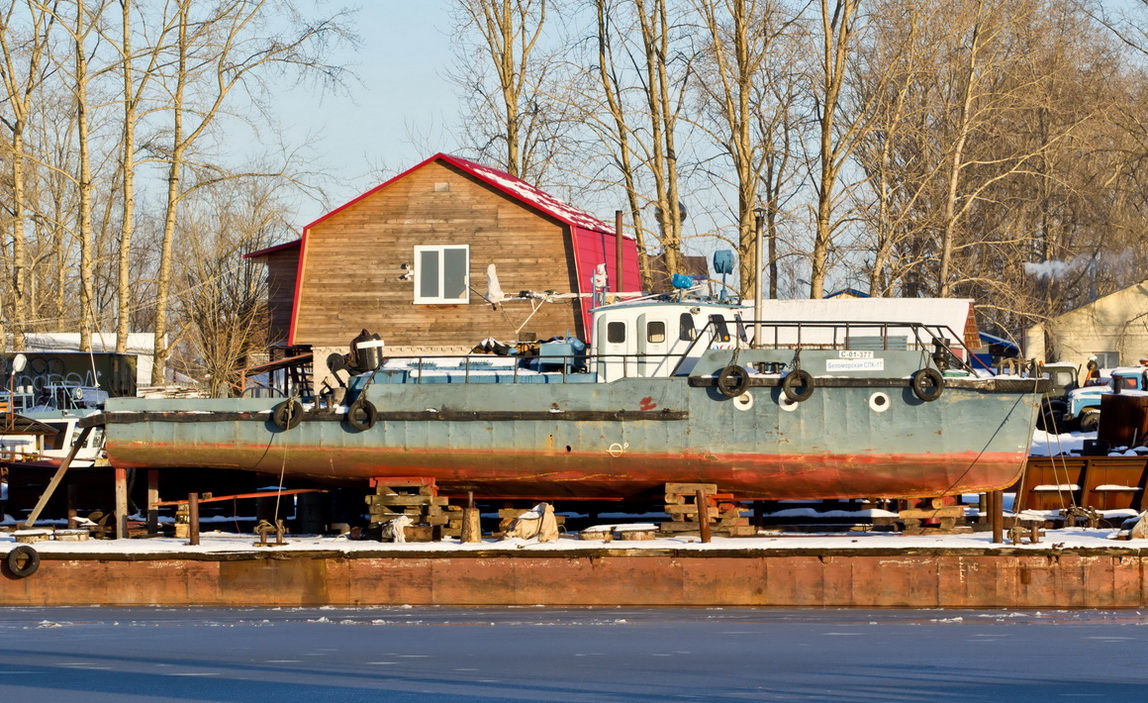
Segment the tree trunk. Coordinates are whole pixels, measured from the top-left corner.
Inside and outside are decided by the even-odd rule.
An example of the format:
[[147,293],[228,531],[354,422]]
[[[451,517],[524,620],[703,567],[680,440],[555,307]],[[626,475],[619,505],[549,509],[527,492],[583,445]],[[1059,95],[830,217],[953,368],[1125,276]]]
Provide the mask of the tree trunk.
[[123,174],[122,210],[118,257],[116,352],[122,354],[127,352],[132,299],[131,290],[131,245],[134,223],[134,200],[135,102],[136,98],[133,83],[131,40],[132,31],[130,22],[131,0],[122,0],[122,51],[124,116],[121,170]]
[[166,363],[169,353],[166,342],[167,328],[167,311],[170,292],[172,253],[177,213],[180,201],[180,177],[186,144],[183,133],[183,116],[185,84],[187,79],[188,29],[189,0],[183,0],[178,8],[177,77],[173,98],[172,149],[168,170],[167,194],[156,295],[154,347],[154,361],[151,381],[153,385],[163,385],[166,378]]

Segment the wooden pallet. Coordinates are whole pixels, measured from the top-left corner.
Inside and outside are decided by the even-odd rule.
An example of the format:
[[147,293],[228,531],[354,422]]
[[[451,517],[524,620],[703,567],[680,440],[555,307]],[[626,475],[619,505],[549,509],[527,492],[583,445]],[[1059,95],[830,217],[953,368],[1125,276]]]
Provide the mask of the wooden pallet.
[[411,541],[432,541],[447,537],[460,537],[462,530],[462,507],[449,505],[449,498],[437,496],[437,487],[432,479],[394,479],[372,480],[376,493],[365,497],[372,525],[383,525],[400,516],[407,516],[412,522],[405,530],[407,539]]
[[723,536],[753,536],[756,532],[749,519],[741,516],[742,506],[734,498],[733,493],[721,493],[715,484],[693,483],[667,483],[664,490],[665,496],[664,510],[670,517],[670,521],[659,523],[659,533],[666,534],[700,533],[699,513],[697,501],[698,491],[704,493],[711,533]]
[[951,505],[932,507],[903,509],[898,512],[898,519],[903,525],[903,534],[922,534],[930,532],[951,532],[955,530],[958,524],[964,524],[965,509],[964,505]]

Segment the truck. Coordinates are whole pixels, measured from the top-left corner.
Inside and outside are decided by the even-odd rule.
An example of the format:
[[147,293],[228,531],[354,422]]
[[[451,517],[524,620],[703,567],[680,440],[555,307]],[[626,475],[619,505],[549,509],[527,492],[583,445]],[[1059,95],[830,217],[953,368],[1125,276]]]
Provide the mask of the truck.
[[1110,370],[1111,384],[1086,386],[1070,390],[1067,394],[1059,425],[1060,429],[1065,430],[1075,427],[1084,432],[1094,432],[1099,428],[1101,397],[1106,394],[1148,395],[1148,367],[1121,367]]

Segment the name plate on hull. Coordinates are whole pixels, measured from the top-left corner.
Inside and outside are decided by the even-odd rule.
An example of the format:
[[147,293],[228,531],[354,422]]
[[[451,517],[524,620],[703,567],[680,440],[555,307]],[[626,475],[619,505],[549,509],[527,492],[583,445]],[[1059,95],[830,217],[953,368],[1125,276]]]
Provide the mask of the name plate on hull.
[[854,359],[830,359],[826,360],[826,372],[845,372],[868,371],[884,371],[884,358],[856,358]]

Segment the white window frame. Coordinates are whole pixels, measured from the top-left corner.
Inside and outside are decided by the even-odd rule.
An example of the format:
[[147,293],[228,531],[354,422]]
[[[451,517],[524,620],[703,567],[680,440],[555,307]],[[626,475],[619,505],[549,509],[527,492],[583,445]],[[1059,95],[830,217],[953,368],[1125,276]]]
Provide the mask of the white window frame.
[[[469,245],[420,245],[414,247],[414,304],[469,304],[469,270],[470,264]],[[449,250],[462,250],[465,254],[465,273],[462,296],[455,298],[443,298],[445,278],[445,258],[444,253]],[[425,296],[421,295],[422,286],[421,279],[423,264],[423,252],[433,251],[438,253],[438,296]]]

